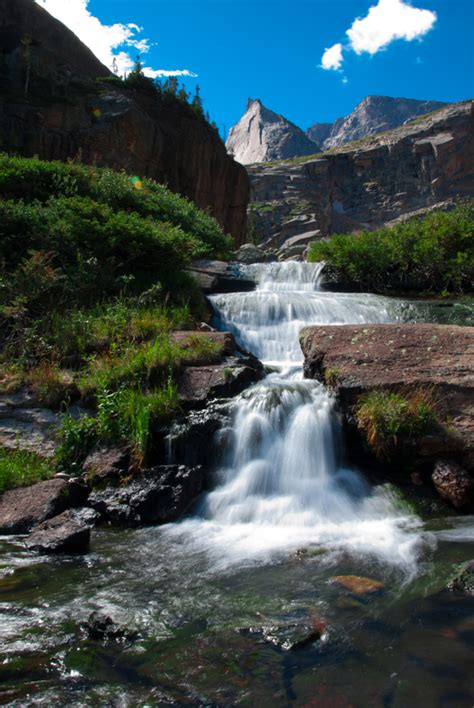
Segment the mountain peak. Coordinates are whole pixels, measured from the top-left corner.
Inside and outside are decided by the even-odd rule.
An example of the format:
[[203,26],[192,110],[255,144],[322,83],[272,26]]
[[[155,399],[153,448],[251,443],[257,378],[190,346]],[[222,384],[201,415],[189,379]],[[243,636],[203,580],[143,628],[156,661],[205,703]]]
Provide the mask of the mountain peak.
[[318,147],[302,130],[282,116],[265,107],[260,99],[254,99],[248,98],[246,111],[238,123],[230,129],[226,144],[228,151],[233,154],[236,160],[242,164],[249,164],[284,159],[296,156],[313,154],[318,151]]

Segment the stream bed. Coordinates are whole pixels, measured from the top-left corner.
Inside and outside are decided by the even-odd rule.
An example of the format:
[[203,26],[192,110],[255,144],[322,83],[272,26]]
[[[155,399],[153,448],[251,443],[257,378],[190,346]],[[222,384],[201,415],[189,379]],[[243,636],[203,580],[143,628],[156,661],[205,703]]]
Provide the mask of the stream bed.
[[[216,441],[215,484],[183,521],[167,526],[134,530],[96,529],[88,556],[38,557],[26,551],[20,538],[0,538],[0,704],[16,706],[300,706],[343,707],[473,706],[474,604],[472,598],[445,589],[457,565],[473,558],[474,518],[456,515],[436,503],[426,517],[389,484],[371,487],[360,470],[348,468],[331,397],[322,385],[302,378],[298,333],[303,325],[433,320],[433,307],[375,296],[328,293],[319,290],[319,267],[297,262],[254,267],[260,285],[255,292],[213,296],[218,327],[232,330],[240,343],[268,364],[268,376],[232,401],[232,427],[220,431]],[[102,633],[87,620],[93,611],[112,617],[115,624]],[[369,578],[362,587],[347,582],[347,575]]]

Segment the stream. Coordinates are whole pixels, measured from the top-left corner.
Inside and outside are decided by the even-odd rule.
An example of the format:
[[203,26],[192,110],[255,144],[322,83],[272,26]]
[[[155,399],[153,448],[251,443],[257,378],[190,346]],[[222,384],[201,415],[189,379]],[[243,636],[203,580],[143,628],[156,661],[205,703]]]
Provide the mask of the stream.
[[[26,551],[20,538],[0,537],[0,705],[25,706],[297,706],[344,707],[473,706],[474,603],[471,598],[444,590],[455,565],[472,558],[474,517],[452,515],[441,502],[414,503],[389,484],[372,486],[361,471],[348,466],[332,397],[320,383],[303,379],[298,333],[307,324],[369,323],[435,319],[428,306],[374,295],[325,292],[319,286],[320,266],[291,262],[247,267],[258,283],[256,291],[211,296],[218,328],[232,331],[239,343],[267,365],[267,377],[232,400],[232,425],[222,429],[212,443],[216,452],[215,484],[183,521],[165,526],[135,530],[97,529],[93,535],[91,553],[83,557],[39,558]],[[109,615],[124,631],[105,640],[90,637],[83,625],[93,610]],[[341,576],[363,576],[376,582],[376,592],[358,593],[333,580]]]

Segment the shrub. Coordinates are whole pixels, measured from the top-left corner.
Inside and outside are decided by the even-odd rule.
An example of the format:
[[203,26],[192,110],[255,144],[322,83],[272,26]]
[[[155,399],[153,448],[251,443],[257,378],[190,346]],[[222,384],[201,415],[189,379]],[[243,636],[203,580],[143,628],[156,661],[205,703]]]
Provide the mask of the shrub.
[[462,292],[471,290],[474,277],[474,202],[459,203],[451,212],[436,211],[421,219],[414,219],[405,223],[371,232],[367,231],[351,235],[334,235],[329,239],[312,243],[309,250],[309,261],[324,261],[337,276],[356,287],[383,293],[391,288],[435,292]]
[[420,389],[406,395],[380,390],[374,390],[360,397],[355,410],[355,415],[358,427],[365,435],[368,445],[377,457],[382,460],[389,460],[398,444],[403,439],[410,439],[429,432],[435,428],[437,424],[436,408],[430,391]]

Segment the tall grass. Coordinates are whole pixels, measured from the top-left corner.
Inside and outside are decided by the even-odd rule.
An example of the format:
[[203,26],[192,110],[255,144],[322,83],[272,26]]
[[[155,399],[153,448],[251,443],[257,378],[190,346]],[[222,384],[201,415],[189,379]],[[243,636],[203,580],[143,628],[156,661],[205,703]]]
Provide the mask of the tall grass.
[[45,460],[33,453],[23,449],[8,450],[0,447],[0,493],[12,488],[27,486],[36,482],[50,478],[55,473],[54,464],[50,461]]

